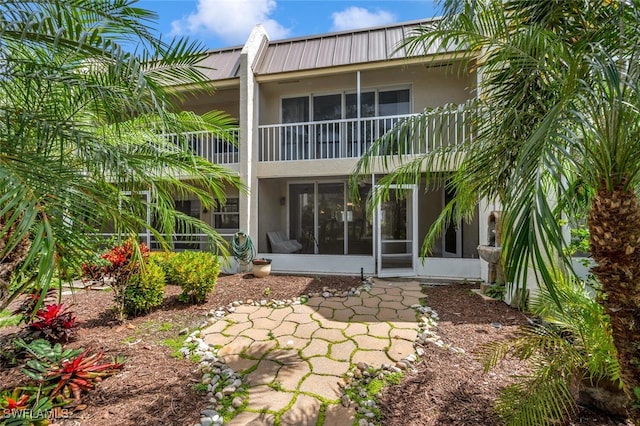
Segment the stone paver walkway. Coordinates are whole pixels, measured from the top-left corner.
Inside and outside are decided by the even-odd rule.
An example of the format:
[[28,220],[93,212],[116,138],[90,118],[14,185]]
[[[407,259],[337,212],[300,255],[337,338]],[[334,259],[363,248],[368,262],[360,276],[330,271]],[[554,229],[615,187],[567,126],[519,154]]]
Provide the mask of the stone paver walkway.
[[391,283],[375,279],[372,289],[357,296],[324,298],[320,297],[310,298],[306,304],[276,308],[244,305],[237,307],[235,311],[202,331],[205,342],[219,348],[218,354],[231,369],[246,374],[244,379],[248,385],[249,401],[247,409],[232,420],[228,425],[272,425],[278,419],[282,425],[316,425],[323,410],[324,425],[351,425],[354,420],[354,409],[341,406],[339,381],[352,365],[362,362],[379,367],[383,364],[392,364],[414,353],[414,345],[418,332],[418,324],[415,310],[411,308],[423,295],[417,282]]

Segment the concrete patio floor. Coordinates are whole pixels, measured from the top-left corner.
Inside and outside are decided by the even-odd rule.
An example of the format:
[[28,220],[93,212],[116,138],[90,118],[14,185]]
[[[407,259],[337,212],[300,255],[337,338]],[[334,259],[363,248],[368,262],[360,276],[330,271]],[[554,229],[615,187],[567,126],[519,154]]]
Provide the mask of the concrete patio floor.
[[419,326],[413,306],[420,303],[419,298],[424,297],[418,282],[388,282],[376,279],[370,291],[362,293],[358,296],[323,298],[310,298],[306,304],[277,308],[245,305],[236,307],[236,311],[201,331],[206,343],[219,348],[218,354],[231,369],[247,375],[243,378],[248,386],[249,400],[248,407],[227,425],[271,425],[278,421],[282,425],[316,425],[322,416],[324,425],[348,426],[354,423],[355,407],[343,407],[340,400],[341,390],[338,383],[353,365],[363,362],[376,367],[386,364],[393,364],[414,353],[414,343],[418,334]]

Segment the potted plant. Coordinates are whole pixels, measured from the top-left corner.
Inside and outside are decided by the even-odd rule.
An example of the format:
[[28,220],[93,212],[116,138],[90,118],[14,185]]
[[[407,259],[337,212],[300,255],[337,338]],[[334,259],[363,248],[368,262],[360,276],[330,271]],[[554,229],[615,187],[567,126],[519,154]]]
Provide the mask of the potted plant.
[[270,274],[271,270],[271,259],[260,258],[252,259],[253,268],[252,272],[255,277],[260,278],[266,277]]

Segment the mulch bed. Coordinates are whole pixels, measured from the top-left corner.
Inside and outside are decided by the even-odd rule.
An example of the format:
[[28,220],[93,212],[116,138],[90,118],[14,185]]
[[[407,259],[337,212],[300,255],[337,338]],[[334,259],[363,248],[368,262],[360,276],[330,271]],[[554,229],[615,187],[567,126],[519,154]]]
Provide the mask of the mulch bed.
[[[193,328],[203,323],[207,312],[236,300],[285,299],[329,289],[344,291],[360,284],[358,277],[317,276],[313,277],[274,275],[259,279],[247,274],[220,276],[215,291],[203,305],[185,305],[177,300],[180,288],[167,285],[164,303],[159,309],[147,315],[129,320],[122,324],[116,322],[110,310],[112,295],[109,291],[79,290],[72,296],[63,296],[63,303],[72,305],[78,320],[77,338],[69,345],[107,352],[107,356],[123,355],[128,359],[122,372],[99,383],[96,389],[83,398],[84,410],[75,412],[69,419],[57,419],[57,425],[125,426],[130,425],[192,425],[199,421],[199,412],[207,406],[207,396],[194,392],[193,385],[201,379],[196,365],[187,360],[175,358],[164,340],[176,337],[179,331],[186,327]],[[425,288],[426,304],[438,312],[440,316],[437,332],[447,344],[465,349],[466,353],[460,356],[428,345],[416,373],[407,375],[401,384],[388,388],[379,400],[384,408],[384,425],[499,425],[490,407],[499,390],[512,381],[511,375],[523,371],[525,367],[515,360],[508,360],[486,374],[474,355],[481,346],[493,340],[506,338],[527,321],[524,315],[501,302],[485,300],[470,291],[473,285],[453,284]],[[621,421],[582,408],[572,424],[592,426],[599,425],[625,425]],[[16,385],[21,376],[16,367],[0,369],[0,388]],[[0,328],[0,341],[17,331],[16,327]]]

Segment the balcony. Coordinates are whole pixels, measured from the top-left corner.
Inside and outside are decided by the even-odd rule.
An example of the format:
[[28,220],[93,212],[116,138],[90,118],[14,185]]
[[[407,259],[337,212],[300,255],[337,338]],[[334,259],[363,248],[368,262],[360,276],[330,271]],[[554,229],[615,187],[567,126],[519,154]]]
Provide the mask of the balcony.
[[389,132],[400,132],[395,126],[402,121],[413,120],[411,125],[413,130],[409,135],[398,134],[405,145],[405,150],[409,155],[422,154],[444,146],[454,146],[465,140],[470,134],[468,127],[463,119],[466,112],[461,105],[430,113],[427,120],[414,120],[417,114],[310,122],[267,125],[259,126],[259,161],[268,162],[335,159],[342,158],[358,158],[381,136]]
[[[210,132],[206,131],[197,131],[195,132],[190,132],[186,134],[186,144],[193,153],[205,158],[212,163],[221,164],[235,164],[239,163],[239,155],[237,146],[222,139]],[[180,142],[178,135],[172,134],[166,135],[169,140],[177,144]],[[231,132],[234,140],[238,141],[239,130],[234,128]]]

